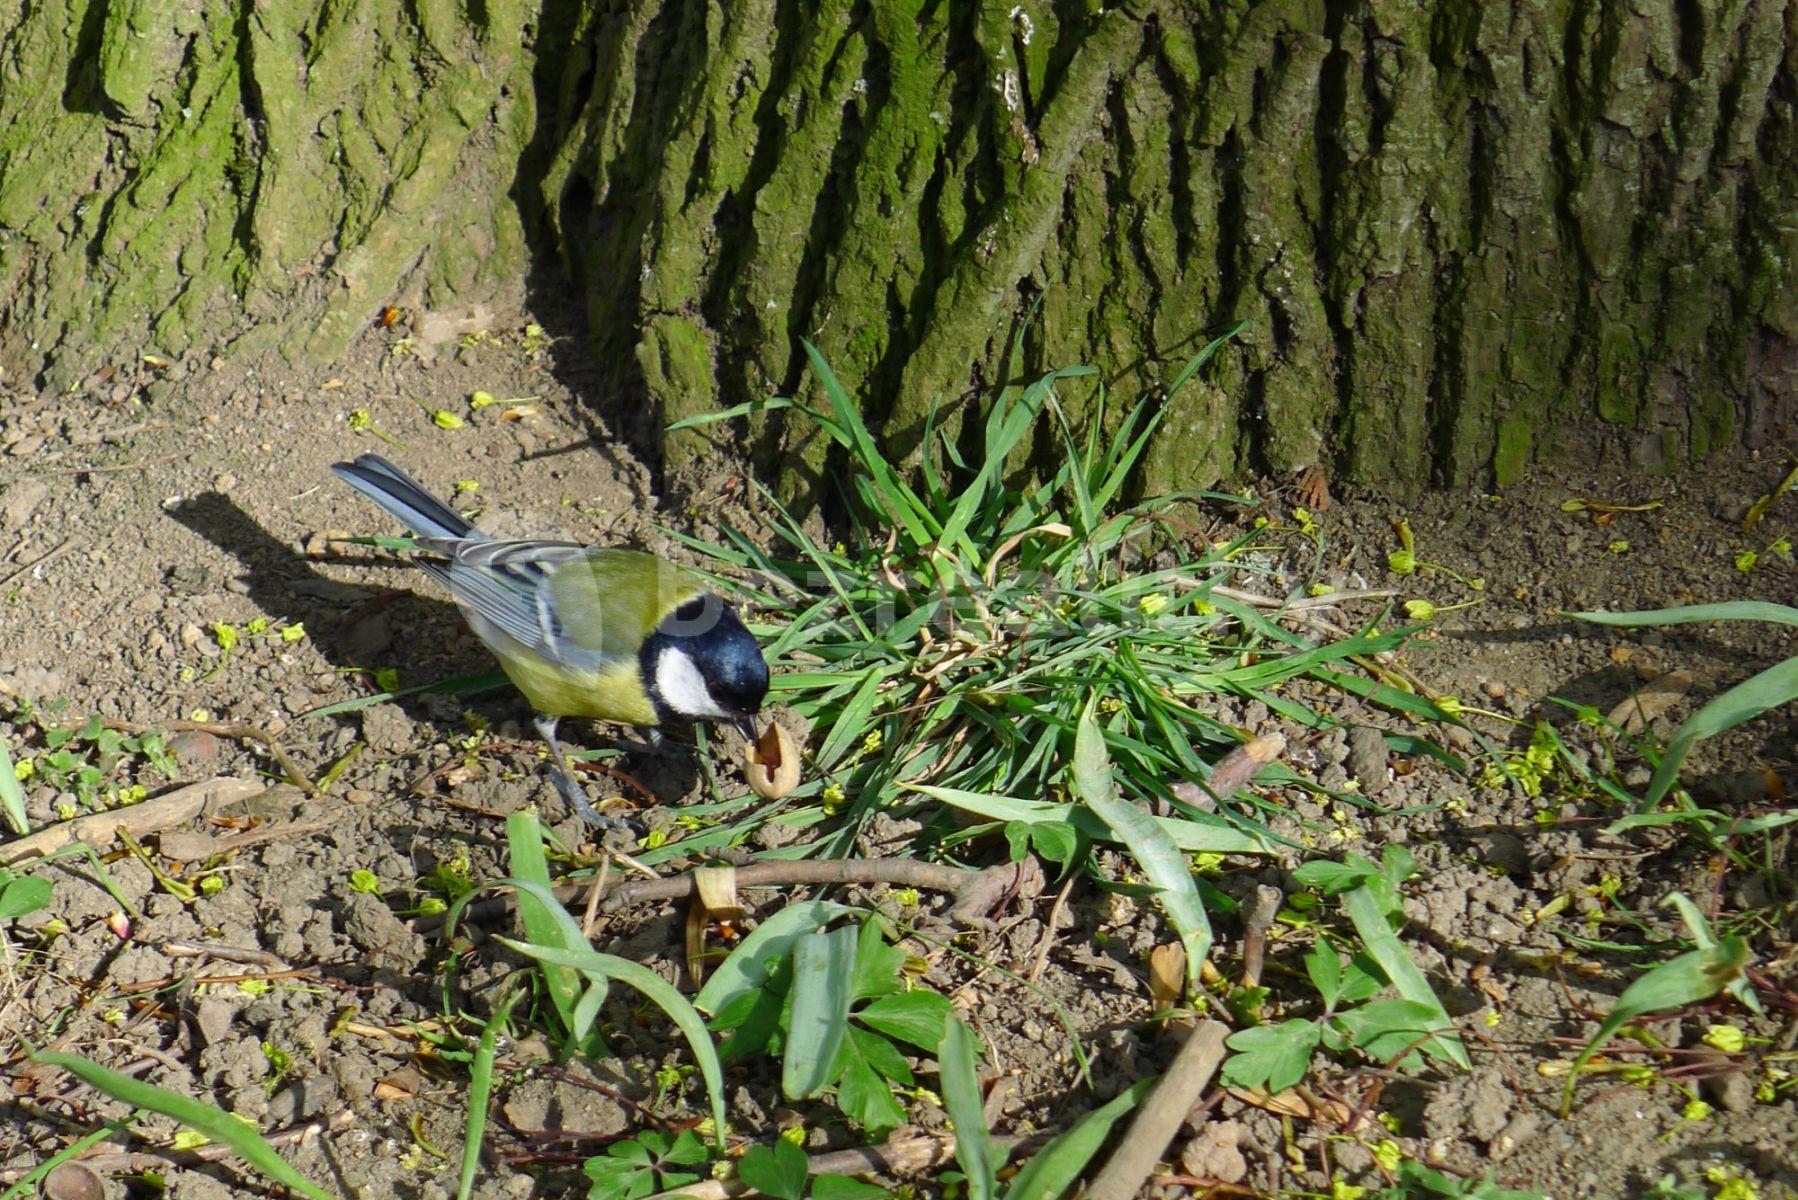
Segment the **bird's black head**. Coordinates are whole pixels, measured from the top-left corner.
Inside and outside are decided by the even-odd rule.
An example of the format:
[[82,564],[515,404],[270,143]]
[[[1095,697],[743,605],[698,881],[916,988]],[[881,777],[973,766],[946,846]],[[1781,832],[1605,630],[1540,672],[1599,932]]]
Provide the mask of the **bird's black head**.
[[652,702],[665,722],[686,722],[749,717],[760,711],[769,686],[769,671],[759,645],[730,606],[715,595],[705,594],[684,602],[646,639],[640,653],[640,669]]

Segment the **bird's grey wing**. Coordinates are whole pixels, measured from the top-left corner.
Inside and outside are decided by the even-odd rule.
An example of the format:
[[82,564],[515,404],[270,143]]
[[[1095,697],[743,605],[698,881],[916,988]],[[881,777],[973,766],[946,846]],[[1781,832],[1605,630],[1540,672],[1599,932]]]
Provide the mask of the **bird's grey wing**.
[[553,605],[547,574],[556,565],[587,556],[589,549],[578,543],[526,539],[504,540],[491,539],[421,538],[416,541],[421,549],[444,556],[441,560],[422,559],[419,564],[441,579],[458,602],[504,635],[545,658],[573,666],[570,646]]

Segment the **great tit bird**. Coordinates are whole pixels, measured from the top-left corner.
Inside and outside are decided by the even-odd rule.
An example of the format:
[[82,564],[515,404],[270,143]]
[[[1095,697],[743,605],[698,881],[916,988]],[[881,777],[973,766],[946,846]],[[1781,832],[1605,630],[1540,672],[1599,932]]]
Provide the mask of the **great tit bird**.
[[366,454],[331,469],[412,531],[428,556],[413,561],[444,583],[471,626],[536,712],[536,724],[554,759],[558,793],[589,823],[601,821],[569,771],[555,735],[559,718],[573,716],[647,727],[732,719],[753,742],[753,722],[769,687],[769,671],[759,646],[732,608],[693,575],[649,553],[535,539],[503,540],[489,537],[381,456]]

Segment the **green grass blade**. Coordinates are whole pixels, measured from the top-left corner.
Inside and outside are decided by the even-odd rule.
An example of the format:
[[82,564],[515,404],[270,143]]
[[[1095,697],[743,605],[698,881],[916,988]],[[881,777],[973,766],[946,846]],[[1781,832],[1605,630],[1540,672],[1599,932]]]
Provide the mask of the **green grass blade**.
[[268,1179],[317,1200],[334,1200],[334,1196],[305,1178],[277,1154],[256,1129],[215,1106],[108,1069],[82,1056],[69,1053],[43,1051],[32,1055],[33,1062],[65,1069],[91,1087],[129,1106],[162,1114],[228,1148]]
[[1676,782],[1680,767],[1698,741],[1737,726],[1798,697],[1798,656],[1781,662],[1738,684],[1712,699],[1680,726],[1664,751],[1648,789],[1639,807],[1645,811],[1656,807]]
[[[662,1009],[685,1036],[706,1085],[715,1126],[715,1141],[721,1153],[725,1147],[726,1113],[721,1064],[703,1017],[679,991],[645,966],[622,957],[601,953],[591,949],[563,950],[502,937],[496,940],[541,961],[567,966],[593,978],[604,978],[631,986]],[[520,891],[534,889],[536,885],[513,881]],[[553,894],[542,897],[553,903]]]
[[[706,412],[672,423],[666,429],[671,432],[700,427],[760,413],[800,407],[792,398],[777,396],[743,403],[721,410]],[[808,416],[822,424],[831,423],[823,415],[808,409],[804,409]]]
[[[1026,823],[1069,823],[1096,840],[1118,840],[1109,826],[1094,813],[1075,803],[1058,804],[933,785],[907,783],[902,786],[957,808],[999,821]],[[1216,818],[1208,820],[1150,817],[1179,850],[1188,852],[1243,853],[1269,853],[1271,848],[1263,839],[1237,829]]]
[[1170,397],[1192,378],[1215,354],[1221,347],[1234,338],[1248,326],[1249,322],[1245,320],[1238,322],[1213,340],[1190,359],[1165,389],[1165,396]]
[[1749,601],[1726,602],[1630,612],[1568,612],[1563,615],[1598,624],[1622,627],[1634,627],[1692,623],[1704,623],[1728,620],[1758,620],[1798,626],[1798,608],[1769,602]]
[[1186,950],[1188,983],[1195,991],[1199,986],[1199,972],[1212,944],[1212,930],[1193,878],[1190,862],[1164,829],[1146,812],[1118,796],[1103,735],[1094,719],[1091,701],[1077,728],[1073,772],[1075,790],[1087,807],[1104,822],[1137,860]]
[[125,1118],[94,1130],[38,1164],[0,1195],[0,1200],[30,1200],[40,1195],[39,1184],[60,1164],[79,1159],[87,1149],[126,1131],[138,1114],[134,1112]]
[[905,527],[917,545],[925,545],[932,541],[940,530],[928,508],[903,481],[881,453],[861,417],[859,408],[848,395],[816,347],[808,340],[801,341],[814,373],[829,399],[833,412],[847,439],[847,448],[872,480],[874,488],[889,516]]
[[1748,959],[1745,940],[1732,935],[1711,946],[1684,953],[1657,966],[1626,988],[1590,1043],[1576,1057],[1564,1089],[1561,1112],[1564,1117],[1571,1109],[1573,1093],[1582,1068],[1620,1028],[1647,1013],[1677,1009],[1709,999],[1739,976]]
[[1071,1128],[1048,1143],[1021,1167],[1006,1190],[1003,1200],[1056,1200],[1071,1187],[1104,1143],[1116,1121],[1136,1107],[1153,1088],[1156,1079],[1144,1079],[1100,1108],[1085,1115]]
[[996,1154],[986,1122],[978,1077],[976,1038],[952,1012],[947,1016],[939,1057],[940,1079],[944,1104],[954,1130],[957,1157],[965,1177],[969,1200],[991,1200],[995,1189],[997,1172],[1003,1161]]
[[463,1154],[457,1195],[459,1200],[470,1200],[479,1163],[487,1119],[498,1040],[506,1026],[516,994],[509,992],[501,1001],[484,1026],[472,1061]]
[[[551,893],[551,881],[543,848],[541,823],[534,809],[522,809],[507,816],[508,851],[511,877],[537,885],[531,890],[517,893],[517,909],[525,940],[533,944],[568,949],[586,949],[588,942],[571,923],[557,920],[557,914],[567,917],[565,908],[556,902],[550,912],[538,895]],[[547,963],[541,966],[546,988],[564,1029],[578,1040],[584,1040],[575,1027],[574,1015],[583,990],[579,973],[565,967]],[[571,933],[575,941],[567,941]]]
[[759,924],[716,969],[695,998],[694,1003],[702,1012],[716,1014],[738,996],[764,986],[773,965],[789,955],[799,940],[839,917],[861,913],[865,910],[824,900],[811,900],[790,904]]
[[458,677],[429,684],[389,691],[319,707],[300,714],[297,720],[348,713],[391,700],[419,694],[451,694],[463,699],[510,686],[510,680],[500,670],[481,674]]
[[813,1097],[832,1082],[832,1072],[848,1031],[848,1016],[852,998],[851,982],[855,969],[860,931],[852,926],[799,939],[793,947],[793,976],[790,1017],[782,1068],[782,1091],[790,1101]]
[[25,805],[24,793],[16,774],[15,766],[7,746],[5,737],[0,737],[0,807],[4,812],[7,822],[16,834],[23,835],[30,831]]
[[1419,1033],[1435,1034],[1420,1046],[1426,1053],[1445,1058],[1463,1069],[1471,1069],[1470,1059],[1452,1020],[1426,978],[1394,931],[1373,890],[1363,885],[1344,891],[1340,899],[1366,950],[1386,975],[1402,998],[1429,1009],[1434,1016]]

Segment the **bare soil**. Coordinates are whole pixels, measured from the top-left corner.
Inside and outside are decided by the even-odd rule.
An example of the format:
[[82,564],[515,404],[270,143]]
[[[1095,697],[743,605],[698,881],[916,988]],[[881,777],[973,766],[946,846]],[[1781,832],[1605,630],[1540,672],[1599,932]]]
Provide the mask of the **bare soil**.
[[[0,1179],[12,1179],[124,1108],[21,1057],[26,1043],[72,1049],[280,1131],[319,1121],[326,1128],[286,1151],[302,1170],[345,1196],[452,1195],[467,1089],[466,1066],[435,1043],[447,1017],[483,1013],[517,962],[486,940],[511,920],[495,917],[455,951],[409,916],[445,871],[479,882],[504,875],[504,814],[532,802],[561,819],[524,707],[509,690],[470,701],[429,694],[323,719],[304,713],[370,692],[376,668],[409,685],[491,669],[445,598],[403,564],[318,535],[395,532],[326,470],[334,460],[378,450],[444,491],[463,480],[487,530],[635,546],[683,557],[657,523],[703,532],[734,509],[743,484],[730,468],[682,483],[670,504],[636,452],[652,414],[597,402],[575,336],[525,337],[527,322],[567,328],[548,300],[535,311],[499,314],[485,333],[429,347],[405,323],[370,331],[333,372],[310,374],[192,361],[101,368],[72,395],[0,391],[0,714],[33,700],[44,715],[12,732],[101,719],[171,730],[174,779],[129,759],[108,780],[160,794],[181,784],[274,771],[261,743],[179,724],[238,723],[281,734],[284,752],[330,790],[317,798],[289,786],[150,838],[146,857],[109,853],[104,872],[141,916],[128,920],[85,857],[36,868],[55,881],[53,904],[6,929],[0,1019],[9,1090]],[[1371,806],[1269,792],[1291,814],[1280,830],[1332,853],[1405,843],[1423,868],[1405,889],[1406,940],[1468,1035],[1475,1071],[1407,1075],[1321,1060],[1311,1091],[1379,1117],[1351,1133],[1221,1098],[1227,1146],[1182,1133],[1157,1194],[1206,1194],[1201,1178],[1236,1180],[1238,1194],[1327,1193],[1332,1179],[1377,1185],[1374,1147],[1389,1137],[1409,1156],[1557,1197],[1637,1197],[1667,1173],[1691,1184],[1720,1166],[1754,1177],[1767,1197],[1798,1186],[1798,1110],[1790,1087],[1756,1100],[1773,1059],[1707,1056],[1699,1036],[1724,1020],[1789,1051],[1797,1006],[1790,843],[1775,834],[1766,873],[1742,873],[1664,831],[1605,836],[1614,808],[1553,781],[1542,798],[1482,783],[1479,746],[1449,738],[1471,771],[1396,752],[1367,731],[1411,732],[1405,720],[1345,696],[1310,693],[1344,725],[1318,738],[1247,706],[1229,717],[1291,738],[1291,766],[1329,789],[1361,791]],[[1798,525],[1791,496],[1745,541],[1741,515],[1786,469],[1776,456],[1721,455],[1678,477],[1649,477],[1572,447],[1566,463],[1498,496],[1436,492],[1409,504],[1348,495],[1317,515],[1323,553],[1298,532],[1291,491],[1264,488],[1285,586],[1392,587],[1445,608],[1398,664],[1433,689],[1512,719],[1471,718],[1494,744],[1521,751],[1539,713],[1603,767],[1601,741],[1550,696],[1606,710],[1676,671],[1680,694],[1651,725],[1662,738],[1706,696],[1798,650],[1791,633],[1743,623],[1631,634],[1583,625],[1562,612],[1748,598],[1794,602],[1792,556],[1772,552],[1744,572],[1733,560]],[[1010,1080],[995,1123],[1005,1133],[1052,1129],[1166,1063],[1173,1047],[1147,1026],[1146,951],[1165,937],[1153,906],[1075,887],[1054,933],[1042,978],[1095,1062],[1091,1087],[1078,1084],[1068,1035],[1050,1005],[994,972],[924,945],[930,983],[955,997]],[[584,1196],[578,1163],[617,1136],[703,1113],[696,1077],[661,1090],[656,1071],[685,1061],[678,1035],[654,1012],[616,994],[607,1015],[614,1058],[559,1067],[532,1037],[506,1046],[480,1197]],[[1661,899],[1676,889],[1753,939],[1768,1017],[1705,1004],[1648,1026],[1681,1056],[1615,1055],[1662,1069],[1640,1086],[1606,1075],[1582,1083],[1573,1116],[1555,1115],[1564,1065],[1640,969],[1674,952],[1621,950],[1680,935]],[[1795,760],[1789,707],[1699,748],[1688,769],[1701,798],[1731,813],[1778,809]],[[179,1199],[247,1194],[265,1186],[236,1164],[167,1148],[155,1118],[101,1146],[110,1195],[149,1195],[141,1174],[155,1169]],[[765,1063],[729,1078],[735,1129],[756,1137],[804,1120],[813,1151],[859,1140],[830,1107],[790,1111]],[[693,780],[678,767],[648,761],[588,782],[632,827],[668,829]],[[594,940],[685,983],[679,909],[651,904],[600,921]],[[1012,973],[1028,973],[1050,921],[1053,886],[966,943]],[[1265,882],[1290,889],[1297,857],[1227,864],[1216,882],[1238,896]],[[1476,593],[1436,569],[1397,579],[1385,567],[1403,516],[1424,560],[1485,581]],[[33,828],[60,820],[75,796],[38,776],[25,784]],[[1309,934],[1278,926],[1269,980],[1292,979]],[[1561,508],[1572,497],[1658,507],[1595,520]],[[225,884],[188,900],[168,883],[211,871]],[[1235,976],[1238,931],[1220,922],[1219,969]],[[214,624],[271,626],[223,652]],[[182,942],[246,951],[234,960],[184,955]],[[532,402],[469,411],[474,391]],[[1639,791],[1647,768],[1626,758],[1614,772]],[[1377,612],[1365,604],[1328,617],[1347,627]],[[918,1122],[941,1129],[942,1113],[919,1100]],[[1702,1121],[1681,1115],[1694,1097],[1715,1106]],[[354,409],[399,446],[352,427]],[[1220,535],[1243,517],[1208,515]]]

